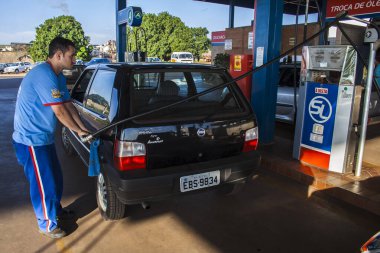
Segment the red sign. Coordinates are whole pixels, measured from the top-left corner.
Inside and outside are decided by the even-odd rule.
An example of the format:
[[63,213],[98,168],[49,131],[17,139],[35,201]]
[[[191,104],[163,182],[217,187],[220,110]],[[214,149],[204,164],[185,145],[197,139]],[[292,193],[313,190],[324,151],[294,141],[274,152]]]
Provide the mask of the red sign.
[[326,88],[315,88],[315,93],[320,94],[328,94],[328,89]]
[[216,32],[212,32],[211,37],[212,37],[211,42],[214,43],[224,43],[225,39],[225,31],[218,31]]
[[377,13],[380,13],[380,0],[327,0],[326,19],[333,18],[338,14],[344,11],[347,11],[349,15],[356,16],[354,15],[366,16],[366,15],[370,16]]

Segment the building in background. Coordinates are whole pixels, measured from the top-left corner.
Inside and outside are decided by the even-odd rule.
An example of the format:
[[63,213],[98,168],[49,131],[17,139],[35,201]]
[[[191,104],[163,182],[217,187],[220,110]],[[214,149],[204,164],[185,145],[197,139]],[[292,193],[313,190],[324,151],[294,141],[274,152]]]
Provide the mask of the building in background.
[[9,45],[0,45],[0,62],[7,63],[18,62],[22,61],[23,62],[33,62],[28,52],[29,49],[32,44],[30,43],[25,43],[13,42]]
[[[242,54],[243,55],[253,55],[253,49],[254,37],[253,26],[249,26],[232,28],[227,28],[223,31],[216,31],[211,33],[211,58],[213,64],[216,55],[222,53],[222,54],[226,53],[230,55]],[[285,25],[282,27],[281,46],[281,53],[285,52],[303,41],[303,32],[304,24],[299,24],[297,35],[296,34],[296,27],[293,23],[292,25]],[[354,42],[358,45],[362,45],[365,31],[365,27],[352,24],[341,23],[342,27]],[[349,45],[348,40],[343,35],[341,31],[335,27],[331,27],[329,33],[325,35],[328,37],[327,44],[336,45]],[[318,23],[309,23],[307,27],[307,37],[310,37],[319,31],[320,27]],[[310,45],[319,45],[319,38],[317,37],[307,44]],[[299,61],[302,49],[301,46],[297,51],[297,61]],[[294,60],[293,54],[289,57]]]
[[114,40],[108,40],[107,42],[101,45],[93,45],[94,48],[92,52],[91,51],[91,56],[93,57],[108,58],[112,60],[110,61],[115,61],[116,59],[116,41]]

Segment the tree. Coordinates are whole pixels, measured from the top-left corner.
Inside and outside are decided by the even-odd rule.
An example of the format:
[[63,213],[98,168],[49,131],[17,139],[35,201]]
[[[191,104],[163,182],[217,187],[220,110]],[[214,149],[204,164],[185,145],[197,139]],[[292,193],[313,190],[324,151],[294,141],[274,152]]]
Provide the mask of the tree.
[[[210,41],[207,37],[208,32],[206,28],[198,27],[200,28],[189,28],[182,22],[180,18],[171,15],[167,12],[162,12],[157,15],[155,14],[144,14],[141,28],[129,28],[127,32],[128,42],[128,51],[135,51],[139,48],[142,51],[146,51],[149,56],[157,56],[165,60],[169,60],[172,52],[177,51],[189,51],[198,57],[210,47]],[[136,49],[136,33],[137,35],[137,44],[139,46]],[[143,31],[145,31],[145,37]]]
[[76,46],[77,54],[78,59],[86,60],[90,60],[90,53],[92,50],[92,46],[89,45],[90,39],[89,37],[84,35],[84,32],[80,23],[72,16],[67,16],[63,15],[55,18],[45,20],[45,22],[36,28],[36,36],[30,49],[29,52],[32,57],[34,61],[43,61],[47,59],[48,55],[48,48],[49,44],[55,37],[60,36],[64,38],[69,39],[74,42]]
[[230,59],[230,55],[226,53],[217,53],[214,59],[214,64],[217,66],[226,68],[227,70],[229,69]]
[[207,28],[201,27],[197,27],[199,28],[191,28],[192,33],[193,37],[193,51],[191,51],[195,57],[199,60],[202,54],[203,53],[207,52],[210,47],[210,39],[207,38],[208,31]]

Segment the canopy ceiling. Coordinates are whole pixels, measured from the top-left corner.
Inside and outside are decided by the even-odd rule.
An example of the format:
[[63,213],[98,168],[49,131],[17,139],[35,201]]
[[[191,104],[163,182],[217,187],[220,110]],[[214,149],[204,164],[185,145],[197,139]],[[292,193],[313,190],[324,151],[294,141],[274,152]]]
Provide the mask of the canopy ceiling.
[[[228,5],[232,4],[233,5],[239,7],[249,8],[254,9],[254,0],[196,0],[194,1],[199,1],[212,3]],[[299,0],[284,0],[284,13],[286,14],[295,15],[297,12],[297,7]],[[309,0],[309,13],[316,13],[319,11],[318,10],[316,2],[318,2],[319,8],[321,8],[323,0]],[[300,16],[301,15],[305,14],[306,4],[306,0],[301,0],[300,3],[301,1],[299,12]]]

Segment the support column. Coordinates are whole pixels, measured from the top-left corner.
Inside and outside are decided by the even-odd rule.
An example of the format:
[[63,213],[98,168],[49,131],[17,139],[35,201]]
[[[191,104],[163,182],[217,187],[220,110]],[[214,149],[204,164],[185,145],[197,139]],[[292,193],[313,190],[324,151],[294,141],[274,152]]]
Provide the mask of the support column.
[[[324,28],[326,24],[326,9],[327,1],[322,1],[322,5],[320,7],[321,16],[320,19],[322,23],[322,25],[321,30],[323,26]],[[328,37],[328,31],[329,33],[328,29],[326,32],[321,34],[319,38],[319,44],[321,45],[325,45]],[[318,14],[319,16],[319,13]]]
[[231,1],[229,8],[229,28],[234,28],[234,10],[235,6],[233,5],[233,1]]
[[120,18],[119,11],[126,9],[127,4],[127,0],[116,0],[116,16],[116,38],[117,58],[117,62],[124,62],[125,60],[125,56],[127,39],[126,28],[126,23],[120,24]]
[[[281,36],[283,12],[283,0],[272,1],[264,0],[255,0],[254,25],[254,64],[257,68],[280,54],[281,46]],[[279,74],[279,64],[277,62],[255,73],[252,79],[252,90],[251,103],[256,113],[259,127],[259,141],[263,144],[271,144],[274,139],[275,117],[277,94],[277,90]]]

